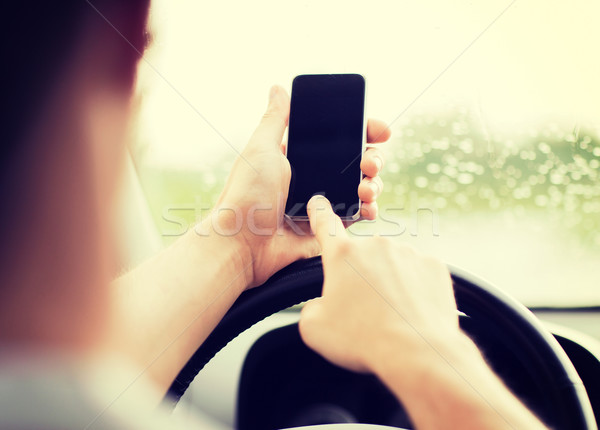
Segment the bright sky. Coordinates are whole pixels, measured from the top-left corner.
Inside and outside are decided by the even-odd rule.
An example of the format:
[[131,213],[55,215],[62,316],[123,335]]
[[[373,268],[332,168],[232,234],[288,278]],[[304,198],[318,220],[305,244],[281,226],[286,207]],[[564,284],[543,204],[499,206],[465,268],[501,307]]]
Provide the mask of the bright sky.
[[326,73],[353,72],[362,73],[368,81],[368,115],[392,122],[405,111],[404,116],[423,111],[445,109],[458,104],[479,110],[491,129],[501,130],[550,118],[560,120],[570,128],[577,122],[598,124],[600,116],[600,28],[597,24],[600,2],[593,0],[526,0],[446,1],[442,0],[308,1],[261,0],[241,1],[153,0],[152,23],[156,44],[147,54],[140,83],[145,97],[140,119],[142,141],[147,145],[144,163],[203,168],[236,154],[230,145],[240,151],[263,113],[270,85],[277,83],[289,89],[293,76],[309,72]]

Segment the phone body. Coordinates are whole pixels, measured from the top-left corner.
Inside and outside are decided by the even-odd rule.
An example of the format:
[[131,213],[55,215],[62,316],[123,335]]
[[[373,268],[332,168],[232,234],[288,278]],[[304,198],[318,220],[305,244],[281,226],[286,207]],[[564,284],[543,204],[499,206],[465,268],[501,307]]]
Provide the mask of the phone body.
[[285,152],[291,167],[291,181],[284,215],[293,220],[308,220],[306,204],[314,194],[322,194],[331,202],[334,212],[343,220],[357,220],[360,216],[360,200],[358,196],[358,186],[363,177],[360,166],[366,143],[366,114],[365,110],[366,90],[366,81],[361,74],[325,74],[321,75],[300,75],[294,78],[292,85],[287,148]]

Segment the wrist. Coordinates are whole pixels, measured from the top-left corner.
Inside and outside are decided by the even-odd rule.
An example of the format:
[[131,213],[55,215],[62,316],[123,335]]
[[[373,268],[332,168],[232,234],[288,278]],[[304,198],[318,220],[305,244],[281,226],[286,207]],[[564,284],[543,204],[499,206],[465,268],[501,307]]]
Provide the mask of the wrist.
[[458,422],[465,429],[495,428],[500,429],[509,428],[546,429],[543,425],[506,387],[487,364],[476,346],[465,334],[457,329],[445,336],[427,337],[421,336],[421,345],[399,345],[378,350],[387,354],[375,362],[374,372],[402,402],[409,414],[415,428],[455,428]]
[[213,261],[214,265],[221,268],[223,273],[231,275],[222,280],[231,284],[240,293],[246,289],[252,282],[254,278],[253,269],[253,259],[251,251],[240,227],[240,221],[235,214],[228,211],[214,210],[209,217],[203,220],[187,233],[196,248],[203,254],[203,258]]
[[385,381],[392,377],[396,380],[402,382],[400,386],[394,387],[404,392],[410,392],[417,387],[422,387],[424,380],[435,379],[450,371],[455,373],[478,362],[485,363],[476,345],[461,331],[457,329],[448,332],[428,333],[411,333],[410,337],[392,332],[382,338],[380,342],[371,349],[371,353],[367,360],[368,368],[381,379]]

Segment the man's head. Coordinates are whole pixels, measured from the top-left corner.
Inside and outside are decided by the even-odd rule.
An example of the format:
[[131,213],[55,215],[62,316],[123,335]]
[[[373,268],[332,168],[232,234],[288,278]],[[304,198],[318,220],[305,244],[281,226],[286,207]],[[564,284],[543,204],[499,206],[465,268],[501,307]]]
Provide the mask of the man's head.
[[[102,45],[113,50],[105,66],[98,69],[99,76],[109,85],[119,85],[131,87],[139,54],[143,51],[145,43],[148,0],[82,0],[36,1],[23,0],[4,2],[0,9],[4,19],[0,31],[0,39],[3,67],[2,127],[0,131],[0,156],[2,160],[18,147],[17,143],[43,109],[54,87],[61,84],[65,71],[86,51],[90,57],[97,56],[95,49]],[[98,43],[95,47],[91,42]]]
[[101,326],[106,293],[99,288],[107,279],[106,261],[110,258],[110,217],[114,190],[129,117],[129,107],[138,63],[146,43],[146,24],[149,0],[89,0],[33,1],[5,1],[0,8],[4,23],[0,27],[0,39],[4,80],[0,114],[0,194],[3,199],[0,221],[2,256],[0,263],[0,329],[4,340],[20,342],[79,342],[88,336],[89,326]]

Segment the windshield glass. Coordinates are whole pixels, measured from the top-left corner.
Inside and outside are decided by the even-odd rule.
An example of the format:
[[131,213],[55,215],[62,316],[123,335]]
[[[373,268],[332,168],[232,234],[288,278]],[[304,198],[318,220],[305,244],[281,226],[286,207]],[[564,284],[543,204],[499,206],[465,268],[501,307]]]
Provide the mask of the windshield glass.
[[297,2],[259,1],[234,3],[154,0],[151,18],[154,42],[144,58],[139,84],[141,99],[138,136],[131,148],[142,185],[165,244],[182,234],[190,223],[206,214],[217,198],[235,156],[241,151],[261,116],[270,86],[277,83],[289,89],[293,76],[305,73],[362,73],[367,79],[367,116],[385,120],[392,128],[392,139],[383,145],[387,162],[382,175],[386,187],[379,200],[380,218],[374,222],[360,222],[349,229],[356,236],[377,233],[413,243],[416,247],[492,281],[530,306],[567,306],[600,305],[600,121],[598,117],[600,61],[597,51],[600,29],[595,22],[600,6],[597,2],[456,1],[396,2]]

